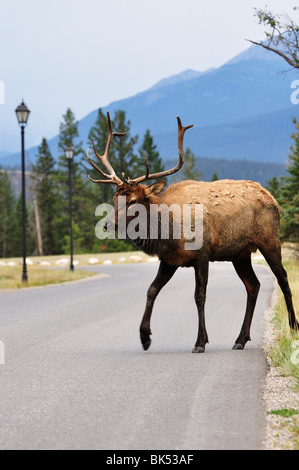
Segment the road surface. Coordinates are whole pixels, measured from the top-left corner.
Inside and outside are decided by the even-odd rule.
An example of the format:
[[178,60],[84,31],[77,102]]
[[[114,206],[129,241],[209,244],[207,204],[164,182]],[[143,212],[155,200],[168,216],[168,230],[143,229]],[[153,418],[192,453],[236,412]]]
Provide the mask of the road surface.
[[244,315],[246,298],[245,289],[229,263],[211,264],[206,310],[207,326],[210,342],[204,354],[191,354],[197,335],[197,315],[194,300],[194,273],[192,269],[180,269],[158,297],[153,313],[151,349],[144,353],[139,340],[139,326],[144,309],[146,292],[158,269],[158,264],[141,264],[97,267],[92,269],[111,275],[104,279],[61,286],[26,290],[0,295],[0,340],[4,342],[6,351],[6,365],[0,365],[1,400],[0,405],[0,449],[127,449],[131,450],[262,449],[265,424],[265,411],[262,398],[262,390],[267,368],[262,343],[264,310],[268,307],[273,287],[273,276],[263,267],[258,265],[255,269],[262,286],[252,326],[252,340],[243,352],[230,350],[240,331]]

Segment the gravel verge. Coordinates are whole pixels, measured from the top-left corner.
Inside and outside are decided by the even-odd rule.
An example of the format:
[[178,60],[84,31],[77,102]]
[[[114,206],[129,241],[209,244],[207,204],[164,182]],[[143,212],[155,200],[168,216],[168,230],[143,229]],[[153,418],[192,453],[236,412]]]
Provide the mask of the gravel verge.
[[265,450],[290,450],[293,448],[292,444],[294,437],[291,431],[290,426],[292,422],[292,418],[287,418],[277,415],[269,414],[270,411],[285,409],[298,409],[298,395],[293,390],[293,379],[290,377],[284,377],[280,368],[273,366],[268,354],[269,348],[275,341],[274,329],[271,321],[274,315],[274,309],[278,299],[278,288],[275,281],[275,287],[270,306],[265,313],[265,317],[264,348],[269,368],[264,387],[264,397],[267,413],[267,424],[265,438],[263,445]]

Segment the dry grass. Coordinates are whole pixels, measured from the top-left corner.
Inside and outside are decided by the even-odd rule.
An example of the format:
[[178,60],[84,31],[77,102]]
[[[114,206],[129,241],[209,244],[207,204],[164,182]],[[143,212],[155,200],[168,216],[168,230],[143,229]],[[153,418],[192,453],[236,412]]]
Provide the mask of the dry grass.
[[83,279],[96,274],[81,270],[77,270],[72,273],[69,269],[57,270],[47,268],[43,268],[36,266],[32,266],[28,268],[28,283],[23,283],[21,279],[22,275],[22,267],[20,266],[11,267],[7,266],[0,267],[0,290],[15,289],[30,287],[43,286],[51,284],[55,284]]
[[[276,340],[276,344],[271,351],[271,358],[272,362],[283,370],[285,374],[293,376],[296,382],[297,391],[299,392],[299,364],[296,363],[299,361],[299,351],[298,354],[298,358],[295,357],[294,350],[299,349],[299,331],[290,331],[288,320],[288,316],[284,299],[281,291],[279,294],[279,300],[275,310],[275,314],[273,319],[273,323],[275,330]],[[289,280],[293,295],[294,308],[298,318],[299,306],[299,261],[285,261],[284,266],[288,273]]]
[[[294,385],[294,390],[295,394],[299,394],[299,332],[289,330],[288,315],[284,298],[279,288],[279,299],[274,311],[274,316],[272,321],[273,327],[274,340],[267,349],[267,354],[273,368],[276,369],[281,377],[289,377]],[[283,264],[288,274],[289,281],[293,296],[294,308],[299,321],[299,245],[292,243],[284,243],[282,247]],[[299,451],[299,405],[294,409],[284,409],[272,410],[271,412],[278,416],[281,416],[279,433],[287,429],[288,433],[292,437],[288,447]],[[259,264],[268,265],[259,252],[253,258],[255,264]]]
[[[293,377],[295,392],[299,394],[299,331],[290,331],[288,320],[288,316],[284,299],[281,291],[279,294],[279,300],[274,312],[273,323],[275,337],[275,341],[268,352],[269,357],[274,367],[279,367],[283,376]],[[289,280],[293,295],[294,308],[298,319],[299,309],[299,261],[293,259],[284,261],[284,266],[288,273]],[[291,444],[294,449],[299,450],[299,406],[293,413],[289,420],[286,419],[285,426],[289,426],[294,438]]]
[[[114,264],[120,263],[145,262],[149,260],[149,257],[143,253],[139,252],[112,253],[90,254],[75,255],[74,260],[77,263],[74,272],[70,272],[69,267],[70,260],[69,255],[64,255],[36,257],[30,257],[27,268],[28,272],[29,281],[27,285],[22,283],[21,279],[22,273],[22,261],[20,258],[0,259],[0,290],[7,289],[17,289],[27,287],[44,286],[44,285],[61,283],[83,279],[94,275],[95,273],[84,271],[85,266],[90,266],[90,258],[97,258],[97,265],[103,265],[104,261]],[[57,262],[65,259],[66,263],[64,269],[52,269],[58,267]],[[41,266],[45,261],[49,266]],[[77,266],[83,268],[79,270]],[[11,264],[14,266],[7,266]]]

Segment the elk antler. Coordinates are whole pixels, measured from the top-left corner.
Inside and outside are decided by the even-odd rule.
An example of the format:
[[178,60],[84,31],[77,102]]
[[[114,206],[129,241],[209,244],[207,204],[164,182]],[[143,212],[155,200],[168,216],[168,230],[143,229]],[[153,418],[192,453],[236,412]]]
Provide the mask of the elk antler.
[[183,143],[184,135],[185,131],[193,127],[193,124],[183,127],[179,116],[177,116],[178,126],[178,142],[179,156],[179,160],[176,166],[172,169],[153,174],[149,174],[149,166],[144,153],[143,152],[143,157],[146,168],[146,174],[133,180],[130,180],[127,182],[137,184],[143,181],[165,177],[175,173],[180,170],[184,163],[184,158]]
[[91,181],[95,183],[103,183],[114,184],[119,185],[123,183],[121,179],[117,177],[115,172],[109,161],[109,151],[111,144],[113,136],[124,136],[128,133],[123,133],[113,132],[109,113],[107,110],[107,116],[109,132],[108,140],[104,154],[101,157],[96,151],[95,145],[93,140],[91,139],[94,152],[96,156],[103,164],[107,170],[108,170],[109,174],[107,174],[100,169],[91,159],[89,155],[89,149],[87,152],[87,157],[89,162],[93,167],[97,171],[107,179],[103,180],[96,180],[88,176]]

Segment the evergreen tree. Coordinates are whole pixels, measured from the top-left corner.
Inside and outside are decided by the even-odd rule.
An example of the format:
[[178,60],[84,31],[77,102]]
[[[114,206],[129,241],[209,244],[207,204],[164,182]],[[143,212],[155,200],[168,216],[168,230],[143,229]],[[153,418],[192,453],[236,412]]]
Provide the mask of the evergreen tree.
[[293,120],[297,131],[292,136],[295,142],[295,143],[291,148],[291,153],[289,156],[289,163],[288,172],[290,176],[283,178],[284,184],[280,192],[279,201],[283,209],[283,213],[281,227],[282,238],[297,241],[299,240],[299,124],[295,118]]
[[[93,140],[98,153],[101,155],[104,153],[106,146],[109,132],[108,125],[107,117],[100,108],[98,111],[97,119],[94,125],[90,130],[88,137],[89,142],[88,143],[90,151],[91,157],[94,158],[93,152],[93,148],[91,142]],[[97,201],[101,200],[103,202],[111,203],[114,193],[114,185],[104,184],[89,184],[91,193]],[[86,169],[86,171],[89,175],[95,179],[99,179],[99,173],[95,170],[89,165]],[[112,162],[114,159],[115,151],[112,143],[110,148],[109,157]],[[95,158],[94,159],[95,163],[102,169],[105,171],[100,162]]]
[[55,253],[55,234],[56,230],[55,226],[57,203],[56,179],[55,161],[51,153],[46,139],[44,137],[41,144],[38,148],[38,152],[36,164],[32,166],[32,172],[35,183],[35,188],[40,215],[43,247],[44,254],[51,255]]
[[[72,145],[74,149],[74,157],[71,165],[72,179],[72,212],[74,225],[78,231],[80,239],[85,241],[79,245],[84,245],[86,252],[92,249],[94,233],[94,220],[91,200],[90,199],[90,188],[84,168],[82,159],[85,154],[82,147],[82,141],[79,140],[78,123],[72,110],[68,109],[63,117],[63,121],[60,125],[59,146],[61,153],[58,162],[57,181],[60,195],[59,206],[57,210],[57,231],[56,250],[63,252],[63,248],[65,243],[65,236],[69,236],[69,176],[68,163],[65,154],[65,146]],[[74,245],[76,248],[76,240],[74,240]]]
[[220,180],[219,179],[217,173],[218,172],[214,172],[213,176],[212,177],[212,182]]
[[[134,147],[138,141],[138,136],[130,137],[130,121],[126,121],[126,115],[124,111],[120,110],[115,112],[114,119],[110,117],[112,128],[114,132],[127,133],[127,135],[119,137],[115,136],[112,141],[109,153],[109,160],[117,175],[122,178],[123,174],[132,178],[140,176],[138,158],[134,153]],[[90,129],[89,138],[94,141],[97,152],[101,155],[105,152],[109,132],[108,125],[107,116],[99,109],[95,125]],[[133,249],[132,245],[123,240],[111,240],[107,239],[100,241],[96,240],[93,232],[94,241],[92,249],[93,252],[102,251],[106,252],[115,251],[125,251]],[[115,193],[115,189],[114,185],[104,184],[90,184],[90,194],[96,203],[103,202],[111,203]],[[89,166],[88,173],[95,179],[106,179]],[[103,166],[93,155],[93,149],[90,141],[89,146],[95,163],[105,172],[108,172]],[[141,171],[144,172],[144,165]]]
[[[23,215],[22,196],[22,192],[16,201],[15,212],[15,224],[13,240],[13,257],[21,257],[23,253],[22,248],[23,226]],[[33,216],[32,209],[32,205],[27,204],[25,216],[26,220],[26,256],[33,255],[36,250],[37,243],[36,236],[36,231],[32,230],[33,224],[32,220]]]
[[79,139],[78,127],[78,123],[75,118],[75,116],[71,109],[67,109],[66,113],[63,117],[63,120],[60,125],[59,143],[58,146],[61,153],[58,162],[59,173],[58,176],[58,180],[64,192],[67,192],[68,184],[68,162],[65,155],[65,149],[68,145],[72,145],[74,150],[72,165],[72,169],[73,191],[74,195],[81,190],[83,185],[82,176],[82,157],[84,153],[82,148],[83,144]]
[[137,155],[134,152],[134,147],[138,140],[138,136],[131,137],[130,132],[130,121],[126,121],[126,115],[125,111],[119,110],[115,112],[115,114],[112,125],[114,130],[121,133],[127,133],[127,136],[117,137],[113,138],[113,152],[109,158],[110,162],[116,173],[121,178],[124,173],[124,175],[133,179],[138,176],[139,164]]
[[[145,173],[145,167],[143,161],[143,152],[145,153],[147,161],[149,165],[150,173],[156,173],[164,171],[164,166],[162,160],[159,155],[159,153],[155,144],[152,136],[148,128],[145,133],[142,144],[138,151],[140,155],[139,162],[139,176]],[[137,173],[137,167],[136,170]]]
[[191,150],[189,147],[187,147],[184,156],[185,156],[185,160],[184,164],[177,177],[174,178],[175,181],[190,180],[194,180],[198,181],[198,180],[202,179],[202,174],[196,168],[196,159],[195,155]]
[[[131,122],[126,120],[126,115],[125,111],[119,110],[115,112],[114,119],[110,118],[113,131],[127,134],[127,135],[113,138],[109,153],[109,160],[117,175],[121,178],[123,174],[132,178],[139,176],[140,166],[143,162],[143,157],[140,162],[134,151],[134,147],[138,140],[138,136],[131,137],[130,132]],[[106,147],[109,132],[108,127],[107,117],[99,108],[97,119],[94,126],[90,130],[89,135],[89,139],[94,141],[98,153],[103,154]],[[113,186],[105,185],[101,185],[103,194],[107,194],[106,198],[104,198],[105,202],[111,202],[113,196],[115,191]],[[96,179],[102,178],[96,171],[89,167],[88,172]],[[105,173],[107,171],[96,158],[95,162]],[[90,142],[88,147],[92,150],[92,146]],[[155,145],[153,150],[156,151]],[[145,170],[143,165],[142,171]],[[148,147],[151,153],[151,148]]]
[[8,257],[15,256],[16,242],[16,229],[15,206],[15,201],[11,185],[8,174],[0,169],[0,218],[1,222],[0,227],[0,256],[4,258]]
[[275,199],[278,200],[280,195],[281,186],[281,182],[279,181],[277,177],[274,177],[270,180],[269,180],[267,185],[266,188]]
[[[126,113],[122,110],[115,111],[115,113],[112,125],[114,131],[122,133],[127,133],[126,136],[115,137],[111,146],[112,151],[109,156],[109,160],[117,175],[121,178],[124,176],[133,179],[140,176],[139,169],[140,162],[138,161],[138,157],[134,152],[134,148],[138,140],[138,135],[131,137],[130,132],[130,128],[131,124],[129,120],[126,120]],[[104,241],[104,245],[106,245],[108,252],[113,251],[129,251],[133,249],[131,244],[124,240],[110,240],[108,239]]]

